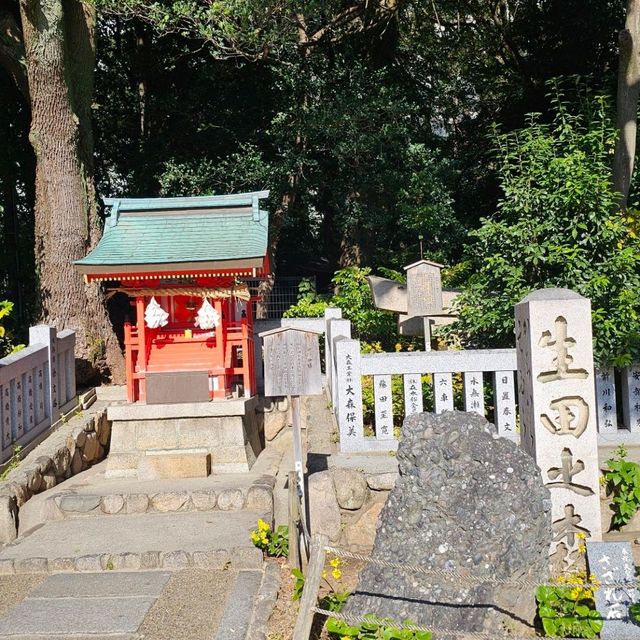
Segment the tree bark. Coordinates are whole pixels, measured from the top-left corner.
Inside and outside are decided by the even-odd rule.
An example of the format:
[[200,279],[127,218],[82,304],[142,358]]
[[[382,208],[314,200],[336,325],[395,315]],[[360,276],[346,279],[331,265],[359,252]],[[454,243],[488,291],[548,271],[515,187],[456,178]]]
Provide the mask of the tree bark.
[[118,342],[109,319],[99,284],[84,284],[72,265],[73,261],[84,256],[99,239],[100,232],[93,172],[93,143],[90,118],[93,89],[94,49],[94,11],[91,5],[75,0],[19,0],[27,66],[32,119],[29,137],[36,156],[35,253],[40,284],[39,303],[41,320],[60,329],[67,328],[76,330],[76,357],[79,381],[109,376],[117,383],[124,381],[124,362]]
[[28,103],[28,88],[26,66],[24,54],[24,48],[19,27],[12,13],[5,9],[0,9],[0,64],[14,81],[22,96]]
[[613,184],[615,191],[620,194],[619,204],[622,208],[626,208],[630,185],[634,167],[636,143],[638,99],[640,88],[640,0],[628,0],[625,27],[619,34],[619,63],[617,97],[617,126],[619,134],[615,150],[613,168]]

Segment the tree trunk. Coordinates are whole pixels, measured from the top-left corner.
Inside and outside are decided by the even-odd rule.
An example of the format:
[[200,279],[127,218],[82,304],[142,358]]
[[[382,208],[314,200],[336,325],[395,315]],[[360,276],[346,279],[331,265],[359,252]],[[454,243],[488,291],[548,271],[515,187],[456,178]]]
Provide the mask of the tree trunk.
[[613,173],[613,184],[615,191],[620,194],[620,207],[626,207],[633,170],[635,157],[638,101],[640,86],[640,0],[628,0],[625,27],[619,34],[619,43],[620,47],[617,98],[617,126],[619,133],[614,156]]
[[84,256],[100,237],[93,171],[93,145],[90,116],[93,85],[94,51],[94,9],[78,0],[20,0],[32,117],[30,137],[36,157],[35,254],[40,283],[39,300],[41,320],[60,329],[69,328],[76,331],[76,357],[79,381],[110,375],[115,383],[124,380],[124,363],[118,342],[110,322],[99,284],[85,285],[72,266],[73,261]]

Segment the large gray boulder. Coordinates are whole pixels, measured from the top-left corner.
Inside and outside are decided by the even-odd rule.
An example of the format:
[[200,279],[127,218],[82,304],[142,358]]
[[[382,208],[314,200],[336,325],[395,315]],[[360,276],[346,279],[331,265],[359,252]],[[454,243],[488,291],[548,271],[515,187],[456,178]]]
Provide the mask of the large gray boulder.
[[[400,476],[381,513],[372,556],[377,559],[436,569],[467,572],[474,576],[540,580],[548,579],[548,550],[552,538],[549,492],[543,485],[540,471],[531,457],[509,440],[497,437],[494,426],[474,413],[446,412],[439,415],[424,413],[412,415],[405,420],[397,454]],[[535,616],[534,588],[480,584],[454,579],[440,578],[368,564],[360,574],[357,592],[348,600],[346,612],[354,614],[372,613],[399,621],[407,619],[434,629],[466,631],[496,631],[507,626],[511,629],[531,624]]]

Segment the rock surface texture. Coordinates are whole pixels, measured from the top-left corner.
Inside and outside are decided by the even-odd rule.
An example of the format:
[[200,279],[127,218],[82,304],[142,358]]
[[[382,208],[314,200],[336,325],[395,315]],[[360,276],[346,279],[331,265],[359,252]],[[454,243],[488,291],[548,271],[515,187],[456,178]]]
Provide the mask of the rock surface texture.
[[[423,413],[410,416],[405,421],[397,455],[401,475],[381,512],[372,556],[376,559],[435,569],[466,572],[473,576],[541,580],[548,579],[548,554],[551,536],[549,491],[543,486],[540,471],[531,457],[510,441],[496,436],[495,427],[474,413],[446,412],[439,415]],[[475,583],[447,577],[432,577],[413,572],[368,564],[360,574],[357,592],[348,601],[346,612],[359,615],[372,613],[399,621],[408,619],[436,630],[479,631],[499,631],[532,623],[535,614],[534,589]]]

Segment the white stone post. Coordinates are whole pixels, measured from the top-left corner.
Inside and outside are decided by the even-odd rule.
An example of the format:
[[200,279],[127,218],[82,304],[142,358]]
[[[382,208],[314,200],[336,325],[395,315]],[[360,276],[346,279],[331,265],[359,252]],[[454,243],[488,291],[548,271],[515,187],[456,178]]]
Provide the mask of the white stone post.
[[631,433],[640,433],[640,365],[635,364],[622,370],[622,391],[623,413],[625,424]]
[[485,415],[484,400],[483,377],[483,372],[466,372],[463,374],[464,400],[464,410],[467,412],[475,412],[484,417]]
[[334,379],[338,400],[335,406],[340,438],[340,451],[345,452],[362,450],[364,438],[363,423],[360,341],[343,338],[334,339],[334,356],[337,366]]
[[403,375],[404,399],[405,417],[415,413],[419,413],[423,411],[422,381],[420,373],[411,373]]
[[329,354],[327,357],[328,363],[327,367],[331,369],[331,400],[337,415],[338,407],[338,390],[336,382],[337,378],[337,368],[338,370],[335,348],[336,340],[344,338],[351,339],[351,325],[350,321],[341,319],[330,319],[327,323],[327,332],[329,340]]
[[494,420],[499,435],[511,438],[518,442],[519,440],[516,430],[516,413],[514,376],[513,371],[496,371],[494,374],[494,401],[495,413]]
[[57,342],[57,336],[55,328],[44,325],[38,325],[29,329],[29,345],[41,344],[47,346],[48,354],[48,377],[45,372],[45,380],[46,396],[48,405],[47,409],[52,426],[58,420],[60,413],[60,408],[58,398],[58,365]]
[[436,414],[439,414],[445,411],[453,411],[454,407],[454,403],[452,377],[451,373],[434,373],[432,377],[433,382],[434,409]]
[[553,540],[550,550],[556,567],[570,568],[576,560],[583,537],[597,541],[602,539],[599,493],[599,477],[590,301],[569,289],[543,289],[529,295],[515,307],[518,384],[522,447],[534,457],[541,470],[544,483],[551,492]]
[[375,423],[375,435],[378,440],[394,440],[393,420],[392,375],[378,375],[373,377],[374,397]]
[[618,433],[617,416],[616,391],[615,384],[615,373],[613,367],[602,367],[595,370],[596,384],[596,399],[598,410],[597,414],[598,420],[598,432],[604,434],[614,434]]
[[341,308],[326,308],[324,313],[325,323],[324,339],[325,349],[324,353],[325,359],[325,373],[326,387],[331,395],[332,385],[332,376],[333,370],[331,356],[331,346],[330,325],[330,321],[334,319],[341,319],[342,315]]

